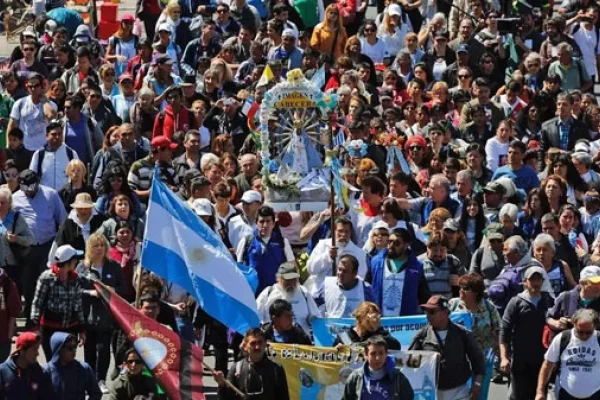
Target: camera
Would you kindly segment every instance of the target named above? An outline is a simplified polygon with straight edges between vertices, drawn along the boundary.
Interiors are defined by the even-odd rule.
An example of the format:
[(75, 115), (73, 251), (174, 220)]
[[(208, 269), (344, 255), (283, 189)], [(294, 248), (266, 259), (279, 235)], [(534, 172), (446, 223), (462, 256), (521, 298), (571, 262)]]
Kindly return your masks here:
[(504, 34), (510, 33), (514, 34), (519, 32), (522, 28), (523, 24), (521, 18), (517, 17), (511, 17), (507, 18), (497, 18), (498, 29), (499, 33)]

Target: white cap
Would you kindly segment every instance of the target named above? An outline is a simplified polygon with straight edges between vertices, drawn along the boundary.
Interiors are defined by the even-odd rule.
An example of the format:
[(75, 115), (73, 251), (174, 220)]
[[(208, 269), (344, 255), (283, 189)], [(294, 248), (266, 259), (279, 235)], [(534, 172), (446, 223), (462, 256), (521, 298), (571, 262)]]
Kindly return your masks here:
[(84, 255), (84, 252), (79, 250), (74, 249), (71, 245), (61, 245), (55, 253), (55, 261), (62, 263), (66, 262), (70, 260), (75, 257), (80, 257)]
[(389, 227), (387, 223), (383, 221), (377, 221), (372, 227), (373, 230), (378, 229), (384, 229), (388, 231), (389, 231)]
[(400, 16), (402, 15), (401, 7), (397, 4), (391, 4), (388, 8), (387, 13), (391, 16), (395, 15)]
[(198, 216), (209, 216), (213, 215), (213, 211), (211, 202), (207, 199), (203, 198), (198, 198), (193, 201), (192, 206), (193, 209)]
[(593, 283), (600, 283), (600, 267), (598, 266), (586, 266), (580, 273), (580, 281), (589, 281)]
[(297, 35), (295, 31), (291, 29), (287, 28), (289, 29), (285, 29), (282, 34), (282, 37), (292, 37), (295, 39), (297, 39)]
[(172, 30), (169, 24), (167, 23), (162, 23), (159, 25), (158, 32), (165, 31), (166, 31), (172, 34)]
[(254, 190), (247, 190), (242, 196), (241, 201), (245, 203), (250, 203), (257, 202), (262, 203), (262, 195), (258, 192)]

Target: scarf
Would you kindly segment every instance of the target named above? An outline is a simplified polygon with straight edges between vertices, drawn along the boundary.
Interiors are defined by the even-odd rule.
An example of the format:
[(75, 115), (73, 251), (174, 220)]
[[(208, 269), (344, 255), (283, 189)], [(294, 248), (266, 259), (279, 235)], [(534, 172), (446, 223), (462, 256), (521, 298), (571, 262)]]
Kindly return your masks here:
[(128, 247), (124, 247), (118, 243), (115, 246), (118, 251), (122, 254), (121, 265), (122, 268), (125, 268), (129, 262), (130, 261), (135, 261), (136, 259), (135, 243), (133, 240)]

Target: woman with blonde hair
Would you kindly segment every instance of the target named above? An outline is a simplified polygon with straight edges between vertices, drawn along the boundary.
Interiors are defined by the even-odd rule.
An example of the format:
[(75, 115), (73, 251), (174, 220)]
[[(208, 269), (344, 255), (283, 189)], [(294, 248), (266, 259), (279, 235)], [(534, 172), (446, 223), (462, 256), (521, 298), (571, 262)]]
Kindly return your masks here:
[(86, 320), (86, 340), (84, 346), (84, 360), (95, 369), (99, 387), (103, 393), (109, 393), (105, 382), (107, 373), (110, 363), (110, 343), (115, 326), (111, 317), (94, 287), (94, 281), (98, 281), (111, 288), (119, 295), (124, 296), (125, 281), (120, 266), (108, 256), (109, 244), (105, 237), (99, 233), (92, 233), (86, 244), (84, 261), (79, 263), (76, 270), (81, 283), (84, 313)]
[(58, 192), (68, 214), (71, 210), (71, 204), (75, 202), (75, 197), (80, 193), (89, 193), (93, 201), (95, 201), (97, 197), (97, 192), (93, 187), (87, 184), (87, 171), (86, 167), (82, 161), (78, 159), (73, 159), (68, 164), (65, 171), (68, 178), (68, 181)]
[(376, 303), (365, 301), (358, 306), (352, 314), (356, 321), (356, 325), (338, 334), (332, 346), (361, 344), (373, 336), (381, 336), (387, 342), (389, 350), (400, 350), (401, 346), (398, 340), (391, 336), (389, 332), (381, 326), (381, 311)]
[(379, 36), (384, 43), (390, 55), (395, 56), (404, 46), (405, 37), (409, 32), (408, 25), (402, 22), (402, 11), (400, 6), (393, 2), (387, 9), (384, 14), (383, 20), (378, 31)]
[(103, 95), (112, 99), (111, 98), (121, 93), (119, 87), (115, 81), (116, 74), (116, 70), (114, 65), (108, 63), (101, 66), (99, 70), (100, 86), (102, 90)]
[[(160, 16), (156, 24), (156, 32), (160, 32), (160, 26), (167, 26), (170, 28), (171, 36), (170, 41), (184, 50), (188, 42), (192, 40), (191, 33), (189, 29), (189, 26), (185, 19), (181, 18), (182, 11), (178, 0), (170, 0)], [(154, 37), (154, 41), (158, 41), (158, 37)]]
[(440, 207), (435, 209), (430, 213), (426, 226), (422, 228), (422, 231), (425, 235), (427, 239), (432, 235), (436, 233), (442, 233), (443, 228), (444, 224), (447, 220), (451, 218), (450, 212), (445, 208)]
[(132, 14), (125, 14), (121, 17), (118, 31), (109, 38), (108, 45), (106, 52), (105, 59), (108, 62), (114, 62), (117, 73), (117, 77), (121, 75), (125, 70), (128, 62), (137, 55), (137, 46), (140, 38), (133, 34), (133, 29), (135, 18)]
[(347, 34), (342, 22), (339, 11), (335, 3), (328, 5), (325, 11), (326, 18), (314, 28), (310, 42), (311, 46), (312, 47), (320, 52), (320, 53), (331, 54), (334, 60), (336, 59), (344, 53), (344, 45), (348, 39)]
[(439, 81), (434, 83), (429, 93), (432, 99), (424, 105), (430, 108), (435, 105), (439, 105), (448, 106), (449, 104), (449, 95), (448, 97), (449, 91), (448, 84), (443, 81)]

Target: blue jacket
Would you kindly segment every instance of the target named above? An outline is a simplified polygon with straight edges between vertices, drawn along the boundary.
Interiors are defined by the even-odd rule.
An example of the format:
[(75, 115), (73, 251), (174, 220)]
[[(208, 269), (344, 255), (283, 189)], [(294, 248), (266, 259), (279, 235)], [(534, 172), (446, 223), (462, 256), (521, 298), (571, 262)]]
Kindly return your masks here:
[(286, 261), (284, 245), (284, 240), (279, 230), (275, 228), (268, 243), (263, 251), (264, 244), (259, 238), (258, 230), (255, 230), (254, 235), (244, 255), (244, 263), (255, 269), (258, 276), (258, 286), (255, 293), (262, 293), (263, 289), (276, 283), (276, 274), (279, 267), (282, 263)]
[(59, 400), (85, 400), (87, 394), (90, 400), (101, 400), (102, 394), (97, 383), (94, 371), (87, 363), (74, 360), (66, 365), (60, 365), (59, 359), (61, 350), (69, 338), (74, 336), (64, 332), (57, 332), (52, 335), (50, 343), (52, 351), (52, 359), (46, 366), (45, 370), (49, 374), (55, 393), (54, 399)]
[[(409, 251), (408, 259), (405, 265), (406, 274), (404, 283), (400, 316), (420, 314), (418, 306), (427, 302), (430, 296), (427, 282), (424, 275), (422, 263), (418, 260), (413, 252)], [(387, 258), (388, 250), (384, 249), (372, 259), (370, 273), (370, 281), (376, 304), (383, 310), (383, 288), (384, 268), (387, 268)]]
[(19, 369), (14, 360), (16, 356), (12, 356), (0, 365), (0, 400), (52, 400), (56, 398), (51, 385), (49, 375), (37, 363), (24, 370)]
[(421, 225), (424, 226), (427, 224), (429, 216), (433, 210), (439, 207), (446, 208), (450, 213), (453, 218), (457, 218), (457, 212), (461, 209), (461, 204), (458, 200), (451, 198), (449, 194), (447, 198), (441, 206), (436, 206), (431, 198), (429, 198), (422, 208), (421, 213), (422, 216)]

